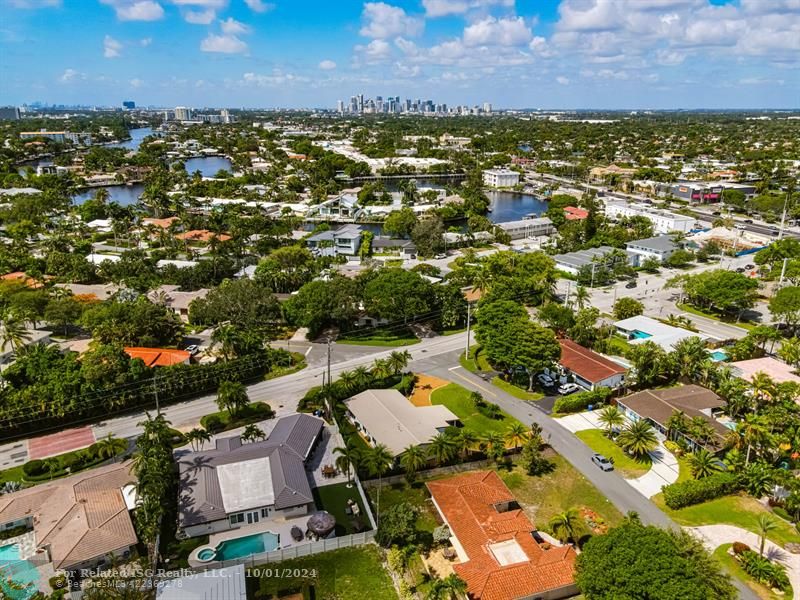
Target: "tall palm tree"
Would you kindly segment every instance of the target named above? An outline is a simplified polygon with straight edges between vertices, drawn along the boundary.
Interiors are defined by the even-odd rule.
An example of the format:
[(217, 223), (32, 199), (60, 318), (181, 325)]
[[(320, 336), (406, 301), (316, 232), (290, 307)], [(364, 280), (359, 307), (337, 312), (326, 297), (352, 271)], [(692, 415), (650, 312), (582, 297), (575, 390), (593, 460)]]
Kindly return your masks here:
[(12, 352), (16, 352), (30, 340), (32, 336), (31, 331), (25, 327), (24, 322), (7, 313), (2, 320), (2, 327), (0, 327), (0, 348), (4, 353), (9, 346)]
[(767, 422), (762, 415), (748, 414), (745, 418), (736, 425), (736, 431), (742, 436), (742, 440), (747, 449), (745, 460), (745, 465), (749, 465), (753, 446), (757, 451), (768, 442), (770, 435), (769, 427)]
[(369, 385), (372, 380), (372, 376), (368, 368), (363, 365), (361, 365), (352, 370), (355, 375), (355, 380), (360, 388)]
[(463, 461), (468, 457), (469, 453), (476, 449), (480, 443), (480, 439), (476, 433), (472, 430), (467, 428), (460, 428), (458, 434), (455, 438), (456, 443), (460, 455)]
[(348, 484), (350, 486), (352, 470), (357, 469), (360, 456), (359, 452), (357, 448), (346, 444), (347, 445), (334, 448), (333, 453), (339, 456), (335, 459), (336, 468), (347, 474)]
[(505, 434), (505, 441), (513, 446), (516, 451), (524, 441), (528, 439), (529, 433), (528, 429), (520, 422), (516, 422), (510, 425)]
[(575, 508), (571, 508), (556, 515), (550, 519), (549, 526), (556, 538), (563, 542), (576, 543), (578, 538), (585, 528), (580, 516), (579, 511)]
[(196, 452), (202, 449), (205, 443), (211, 440), (211, 433), (202, 428), (194, 428), (186, 433), (185, 438), (190, 444), (193, 450)]
[(425, 467), (428, 460), (428, 456), (421, 446), (411, 445), (404, 450), (399, 459), (400, 464), (406, 472), (406, 475), (409, 480), (412, 480), (418, 471)]
[(344, 371), (339, 374), (338, 382), (347, 393), (349, 393), (357, 387), (357, 383), (358, 375), (353, 371)]
[(217, 404), (220, 410), (227, 410), (232, 417), (235, 417), (241, 409), (248, 405), (249, 401), (246, 387), (241, 382), (231, 381), (224, 381), (219, 385), (217, 399)]
[(701, 448), (689, 456), (689, 463), (692, 476), (696, 479), (701, 479), (710, 475), (720, 470), (719, 464), (714, 455), (704, 448)]
[(393, 374), (393, 370), (386, 360), (380, 359), (375, 359), (373, 366), (371, 370), (372, 376), (378, 379), (385, 379)]
[(581, 310), (585, 308), (588, 304), (589, 299), (590, 295), (588, 290), (583, 286), (576, 286), (575, 297), (575, 303), (578, 309)]
[(116, 461), (116, 456), (128, 449), (128, 441), (124, 439), (115, 437), (110, 432), (107, 436), (96, 442), (96, 453), (99, 458), (107, 459), (112, 457), (114, 464)]
[(759, 543), (759, 554), (763, 557), (767, 534), (778, 528), (778, 524), (773, 518), (766, 514), (761, 514), (758, 519), (758, 523), (757, 525), (760, 542)]
[(629, 423), (625, 429), (619, 434), (618, 441), (623, 448), (629, 453), (638, 458), (642, 457), (656, 448), (658, 444), (658, 440), (654, 428), (646, 421), (640, 418), (640, 420)]
[(402, 351), (392, 351), (387, 360), (387, 364), (392, 371), (394, 375), (399, 374), (404, 369), (405, 369), (412, 357), (408, 350), (404, 350)]
[(625, 417), (621, 410), (615, 405), (609, 405), (601, 410), (598, 417), (598, 421), (604, 425), (606, 435), (610, 437), (611, 434), (614, 429), (622, 426), (625, 422)]
[(454, 437), (445, 433), (439, 433), (431, 440), (427, 449), (428, 456), (434, 459), (438, 464), (442, 465), (453, 459), (456, 455), (458, 451), (458, 446)]
[(487, 456), (497, 462), (498, 462), (503, 458), (505, 451), (505, 441), (500, 433), (496, 432), (489, 432), (483, 437), (482, 445)]
[(247, 442), (252, 442), (265, 439), (267, 437), (263, 430), (255, 424), (248, 424), (245, 428), (241, 436), (241, 439)]
[(763, 372), (759, 371), (752, 376), (750, 383), (751, 392), (753, 397), (759, 402), (771, 402), (775, 393), (776, 385), (774, 381), (770, 376)]
[(700, 416), (694, 416), (690, 421), (688, 427), (688, 433), (695, 441), (702, 445), (706, 445), (713, 437), (716, 433), (713, 427), (707, 420)]
[(376, 512), (378, 520), (380, 519), (380, 500), (382, 485), (382, 477), (389, 469), (394, 461), (394, 456), (384, 444), (377, 444), (368, 450), (363, 458), (364, 465), (370, 474), (379, 478), (377, 502), (377, 510)]

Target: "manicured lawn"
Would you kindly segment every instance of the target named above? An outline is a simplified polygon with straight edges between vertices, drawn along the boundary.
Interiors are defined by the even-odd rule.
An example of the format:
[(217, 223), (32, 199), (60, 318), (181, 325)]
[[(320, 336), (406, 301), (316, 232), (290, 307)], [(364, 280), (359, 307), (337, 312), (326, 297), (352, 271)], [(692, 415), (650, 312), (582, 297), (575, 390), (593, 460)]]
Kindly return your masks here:
[[(424, 481), (417, 481), (411, 484), (404, 481), (396, 484), (384, 484), (381, 489), (380, 500), (381, 513), (396, 505), (404, 502), (410, 504), (419, 510), (419, 514), (416, 524), (417, 531), (431, 533), (438, 524), (434, 508), (426, 487)], [(378, 488), (372, 486), (366, 489), (373, 507), (377, 509)]]
[(21, 464), (20, 466), (13, 467), (0, 471), (0, 485), (1, 485), (8, 481), (13, 481), (22, 482), (24, 477), (24, 476)]
[[(723, 523), (738, 526), (755, 533), (758, 531), (758, 515), (770, 512), (754, 499), (744, 495), (734, 495), (726, 496), (678, 510), (670, 510), (664, 503), (662, 493), (653, 497), (654, 503), (676, 522), (682, 525), (693, 526)], [(790, 524), (776, 516), (773, 516), (778, 528), (768, 534), (769, 539), (782, 546), (789, 542), (800, 542), (800, 533)]]
[(461, 366), (473, 373), (481, 371), (491, 371), (493, 370), (491, 366), (488, 362), (485, 356), (481, 351), (478, 345), (470, 346), (469, 357), (465, 357), (463, 353), (459, 359)]
[(533, 522), (540, 529), (547, 530), (549, 521), (553, 516), (571, 508), (585, 507), (595, 511), (609, 527), (619, 524), (622, 519), (622, 515), (611, 502), (606, 499), (597, 489), (564, 458), (558, 455), (547, 456), (555, 465), (555, 469), (550, 473), (536, 477), (527, 476), (518, 466), (509, 472), (501, 470), (499, 474)]
[(760, 598), (764, 600), (778, 600), (781, 598), (792, 598), (792, 591), (789, 591), (782, 596), (776, 595), (767, 587), (753, 580), (742, 568), (738, 561), (727, 553), (733, 544), (723, 544), (714, 551), (713, 555), (729, 574), (745, 583)]
[(431, 404), (435, 405), (439, 404), (447, 407), (459, 418), (465, 427), (470, 429), (480, 435), (484, 435), (491, 432), (505, 433), (509, 426), (518, 421), (503, 411), (501, 419), (492, 419), (481, 414), (476, 408), (470, 398), (470, 391), (456, 384), (451, 384), (433, 391), (431, 395)]
[(607, 353), (619, 356), (626, 357), (628, 353), (633, 347), (631, 344), (620, 336), (614, 335), (609, 338), (606, 342), (607, 346)]
[(291, 352), (292, 364), (284, 366), (275, 366), (270, 372), (265, 375), (264, 379), (269, 380), (294, 373), (303, 369), (307, 366), (304, 354), (297, 352)]
[(315, 488), (312, 491), (315, 503), (318, 509), (327, 511), (336, 518), (336, 535), (340, 536), (350, 534), (355, 532), (352, 521), (354, 517), (345, 513), (348, 498), (358, 503), (360, 514), (358, 518), (364, 525), (363, 530), (370, 529), (369, 521), (359, 494), (354, 484), (349, 489), (346, 483), (332, 485)]
[(383, 567), (381, 551), (377, 546), (369, 544), (361, 547), (348, 548), (261, 566), (248, 572), (248, 598), (259, 600), (287, 595), (293, 591), (300, 593), (305, 600), (313, 598), (345, 598), (349, 600), (397, 600), (397, 595), (389, 575)]
[(336, 340), (336, 344), (378, 346), (385, 347), (395, 347), (411, 345), (421, 342), (407, 327), (394, 330), (385, 330), (377, 329), (366, 332), (361, 332), (355, 331), (340, 337)]
[(502, 379), (499, 375), (492, 379), (492, 384), (498, 387), (507, 393), (519, 399), (526, 401), (536, 401), (543, 398), (544, 394), (537, 392), (530, 392)]
[(684, 303), (682, 304), (676, 304), (677, 308), (685, 312), (693, 314), (722, 322), (730, 325), (735, 326), (748, 330), (752, 329), (758, 326), (758, 323), (754, 323), (746, 321), (736, 321), (736, 319), (728, 315), (722, 315), (717, 313), (706, 311), (688, 303)]
[(613, 460), (615, 469), (619, 471), (625, 478), (635, 478), (645, 474), (651, 468), (652, 462), (649, 456), (641, 460), (634, 459), (628, 455), (613, 441), (606, 437), (601, 430), (593, 429), (588, 430), (578, 431), (575, 435), (591, 448), (594, 452), (602, 454), (607, 458)]

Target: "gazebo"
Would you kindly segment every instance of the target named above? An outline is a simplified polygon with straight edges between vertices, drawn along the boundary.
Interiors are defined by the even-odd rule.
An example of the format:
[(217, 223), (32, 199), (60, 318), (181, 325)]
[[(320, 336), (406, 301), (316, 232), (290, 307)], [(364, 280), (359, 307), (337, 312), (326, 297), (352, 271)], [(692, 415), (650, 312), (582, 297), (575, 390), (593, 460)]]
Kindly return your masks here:
[(336, 523), (335, 517), (326, 511), (317, 511), (307, 521), (307, 529), (317, 536), (322, 538), (326, 537), (335, 529)]

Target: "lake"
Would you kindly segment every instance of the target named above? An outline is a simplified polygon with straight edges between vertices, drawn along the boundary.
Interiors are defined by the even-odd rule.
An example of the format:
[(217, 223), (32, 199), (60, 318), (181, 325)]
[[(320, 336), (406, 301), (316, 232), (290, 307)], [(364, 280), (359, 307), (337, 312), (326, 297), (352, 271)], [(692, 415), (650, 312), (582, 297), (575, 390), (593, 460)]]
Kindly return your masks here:
[(190, 175), (199, 170), (203, 177), (214, 177), (219, 170), (226, 170), (232, 173), (232, 163), (228, 158), (220, 156), (209, 156), (207, 157), (201, 157), (186, 159), (184, 162), (187, 173)]
[[(144, 189), (144, 184), (137, 183), (130, 185), (104, 186), (108, 191), (110, 196), (109, 201), (116, 202), (123, 206), (126, 206), (137, 203)], [(94, 197), (95, 193), (102, 187), (92, 187), (84, 190), (73, 196), (73, 203), (80, 204), (90, 198)]]

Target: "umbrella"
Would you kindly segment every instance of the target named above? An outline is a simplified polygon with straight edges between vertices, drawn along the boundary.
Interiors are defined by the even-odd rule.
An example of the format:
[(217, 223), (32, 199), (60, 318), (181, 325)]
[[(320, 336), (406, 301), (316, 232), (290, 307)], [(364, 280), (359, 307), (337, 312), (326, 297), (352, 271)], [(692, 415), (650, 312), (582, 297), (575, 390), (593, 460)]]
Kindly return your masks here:
[(323, 537), (327, 536), (336, 527), (336, 520), (331, 514), (326, 511), (318, 511), (311, 516), (308, 521), (307, 524), (308, 529), (318, 536)]

